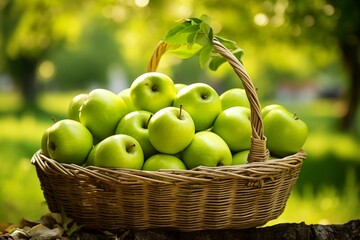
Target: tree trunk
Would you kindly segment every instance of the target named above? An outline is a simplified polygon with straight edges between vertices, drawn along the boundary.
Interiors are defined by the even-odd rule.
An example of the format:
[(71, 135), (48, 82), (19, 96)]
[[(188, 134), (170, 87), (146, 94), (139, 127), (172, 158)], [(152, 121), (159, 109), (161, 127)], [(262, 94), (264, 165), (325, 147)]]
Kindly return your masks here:
[(346, 112), (342, 120), (342, 124), (341, 125), (342, 129), (349, 131), (355, 130), (356, 112), (358, 108), (360, 99), (360, 72), (359, 49), (359, 44), (352, 44), (344, 40), (340, 45), (344, 61), (348, 70), (349, 74), (350, 82), (348, 87), (348, 91), (346, 96), (347, 107)]
[(9, 61), (9, 67), (11, 74), (15, 81), (21, 93), (25, 107), (32, 107), (36, 106), (37, 89), (36, 82), (36, 70), (38, 62), (37, 59), (20, 57), (14, 60)]
[[(285, 223), (267, 227), (257, 228), (253, 228), (238, 230), (221, 230), (189, 232), (164, 231), (158, 230), (130, 231), (124, 231), (120, 232), (116, 235), (116, 239), (133, 240), (295, 240), (293, 239), (302, 240), (360, 240), (360, 220), (354, 220), (342, 225), (307, 225), (304, 223), (294, 224), (296, 223)], [(85, 239), (89, 240), (96, 239), (106, 239), (110, 238), (104, 234), (102, 235), (98, 232), (88, 232), (84, 231), (74, 235), (69, 239)]]
[(37, 239), (40, 240), (59, 239), (66, 240), (106, 240), (111, 239), (134, 240), (269, 240), (291, 240), (295, 239), (300, 240), (360, 240), (360, 219), (351, 221), (341, 225), (322, 225), (318, 224), (312, 225), (307, 225), (303, 222), (298, 224), (294, 223), (285, 223), (272, 226), (235, 230), (237, 229), (223, 230), (209, 230), (190, 232), (180, 232), (168, 230), (158, 229), (137, 231), (122, 229), (116, 232), (103, 231), (91, 229), (86, 229), (86, 226), (81, 227), (77, 226), (72, 220), (66, 224), (57, 221), (52, 214), (43, 216), (39, 221), (34, 222), (23, 219), (19, 225), (8, 224), (0, 222), (0, 240), (16, 239), (21, 240)]

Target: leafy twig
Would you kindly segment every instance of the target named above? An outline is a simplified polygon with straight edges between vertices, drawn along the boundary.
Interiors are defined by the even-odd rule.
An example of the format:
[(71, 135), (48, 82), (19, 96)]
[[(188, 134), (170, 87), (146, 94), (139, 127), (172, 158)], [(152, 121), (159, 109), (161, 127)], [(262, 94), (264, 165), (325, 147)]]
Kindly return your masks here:
[(214, 35), (213, 30), (210, 25), (210, 17), (206, 15), (203, 15), (199, 18), (189, 18), (184, 20), (169, 30), (169, 31), (163, 40), (169, 45), (169, 52), (181, 58), (188, 58), (197, 55), (199, 58), (199, 63), (202, 68), (208, 63), (210, 69), (216, 71), (220, 65), (226, 61), (224, 58), (214, 51), (213, 39), (215, 38), (223, 44), (227, 49), (233, 53), (235, 57), (241, 61), (241, 58), (243, 54), (243, 50), (237, 46), (237, 45), (234, 41)]

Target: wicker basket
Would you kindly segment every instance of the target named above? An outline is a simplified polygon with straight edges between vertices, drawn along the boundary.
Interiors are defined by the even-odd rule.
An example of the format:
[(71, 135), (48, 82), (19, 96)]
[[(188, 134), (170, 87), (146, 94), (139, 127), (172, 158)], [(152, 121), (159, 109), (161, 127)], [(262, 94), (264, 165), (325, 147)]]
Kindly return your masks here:
[[(214, 49), (227, 60), (242, 82), (247, 94), (251, 108), (252, 138), (248, 164), (235, 166), (209, 167), (198, 167), (192, 170), (178, 171), (163, 170), (154, 172), (148, 171), (121, 169), (108, 169), (96, 167), (83, 167), (72, 164), (61, 164), (44, 156), (39, 151), (32, 157), (32, 162), (36, 167), (37, 172), (45, 198), (51, 212), (58, 212), (64, 211), (68, 217), (73, 218), (79, 224), (83, 224), (90, 228), (110, 230), (115, 230), (123, 228), (137, 230), (160, 228), (182, 231), (191, 231), (211, 229), (239, 229), (260, 226), (277, 217), (283, 212), (286, 202), (297, 179), (302, 164), (306, 157), (306, 153), (302, 150), (296, 154), (280, 159), (268, 160), (268, 152), (264, 135), (259, 101), (254, 87), (242, 64), (218, 41), (214, 40)], [(148, 71), (155, 71), (162, 55), (166, 50), (166, 44), (162, 42), (155, 50), (150, 62)]]

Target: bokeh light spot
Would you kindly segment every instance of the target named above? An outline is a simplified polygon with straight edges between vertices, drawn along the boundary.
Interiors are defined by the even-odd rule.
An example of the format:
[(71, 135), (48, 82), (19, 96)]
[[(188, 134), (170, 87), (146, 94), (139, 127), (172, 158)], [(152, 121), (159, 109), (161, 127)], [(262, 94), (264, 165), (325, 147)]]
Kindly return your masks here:
[(38, 71), (39, 76), (41, 80), (46, 82), (47, 81), (51, 79), (54, 76), (55, 72), (55, 66), (52, 61), (46, 60), (40, 64)]
[(259, 13), (255, 15), (253, 21), (254, 19), (255, 24), (257, 24), (259, 26), (265, 26), (267, 25), (269, 21), (268, 17), (264, 14), (263, 13)]
[(139, 7), (145, 7), (149, 4), (149, 0), (135, 0), (135, 4)]

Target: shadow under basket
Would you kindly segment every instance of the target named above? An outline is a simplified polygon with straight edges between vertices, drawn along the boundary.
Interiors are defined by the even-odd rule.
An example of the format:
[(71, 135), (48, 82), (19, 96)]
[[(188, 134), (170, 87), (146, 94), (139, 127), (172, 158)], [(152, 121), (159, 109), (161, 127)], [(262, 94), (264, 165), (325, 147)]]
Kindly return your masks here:
[[(271, 220), (278, 218), (283, 211), (292, 189), (297, 179), (302, 164), (306, 157), (306, 153), (302, 150), (292, 155), (279, 159), (267, 160), (270, 154), (266, 148), (266, 139), (263, 133), (263, 126), (260, 107), (255, 87), (243, 66), (235, 56), (224, 46), (214, 38), (214, 50), (226, 59), (241, 81), (243, 85), (250, 104), (252, 134), (248, 164), (233, 166), (209, 167), (202, 166), (189, 170), (175, 171), (171, 170), (149, 171), (122, 169), (109, 169), (91, 166), (84, 167), (73, 164), (63, 164), (48, 158), (39, 151), (32, 157), (32, 162), (35, 166), (47, 204), (51, 212), (63, 212), (79, 224), (91, 228), (107, 230), (129, 229), (140, 230), (158, 228), (182, 231), (214, 230), (221, 229), (238, 229), (261, 226)], [(167, 49), (166, 43), (161, 42), (156, 48), (151, 58), (148, 71), (155, 71), (162, 55)]]

